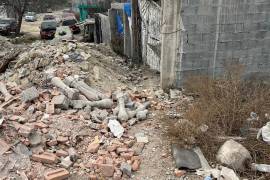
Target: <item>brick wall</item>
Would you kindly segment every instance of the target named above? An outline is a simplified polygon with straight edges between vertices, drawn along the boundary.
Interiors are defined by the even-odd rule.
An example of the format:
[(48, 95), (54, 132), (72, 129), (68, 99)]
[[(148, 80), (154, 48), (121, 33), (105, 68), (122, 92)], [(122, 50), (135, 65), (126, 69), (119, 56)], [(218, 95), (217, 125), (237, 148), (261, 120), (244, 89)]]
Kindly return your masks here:
[(269, 76), (270, 62), (270, 0), (182, 0), (182, 19), (185, 31), (182, 34), (182, 45), (179, 49), (179, 60), (176, 67), (176, 85), (181, 86), (190, 75), (204, 74), (215, 77), (220, 76), (224, 73), (224, 64), (237, 62), (245, 65), (245, 75), (260, 74)]

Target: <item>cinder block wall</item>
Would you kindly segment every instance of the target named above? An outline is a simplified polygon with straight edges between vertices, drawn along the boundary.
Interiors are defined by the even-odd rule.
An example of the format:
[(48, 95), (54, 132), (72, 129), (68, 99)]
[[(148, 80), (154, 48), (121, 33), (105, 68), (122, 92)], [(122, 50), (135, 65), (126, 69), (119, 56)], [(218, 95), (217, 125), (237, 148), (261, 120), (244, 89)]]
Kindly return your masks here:
[(203, 74), (216, 77), (221, 76), (224, 72), (224, 63), (228, 64), (237, 62), (245, 65), (245, 75), (248, 76), (253, 74), (269, 76), (270, 68), (270, 0), (182, 0), (182, 19), (185, 31), (182, 32), (182, 45), (179, 49), (179, 60), (176, 66), (176, 84), (179, 88), (191, 75), (198, 75)]

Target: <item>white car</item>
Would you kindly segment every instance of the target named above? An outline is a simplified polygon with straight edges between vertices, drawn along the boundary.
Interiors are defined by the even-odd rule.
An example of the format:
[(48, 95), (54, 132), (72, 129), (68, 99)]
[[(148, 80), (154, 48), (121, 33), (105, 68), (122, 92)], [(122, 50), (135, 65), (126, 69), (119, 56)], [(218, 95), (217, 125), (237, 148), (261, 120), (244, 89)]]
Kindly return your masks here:
[(32, 22), (37, 21), (37, 16), (35, 12), (27, 12), (25, 16), (25, 21)]

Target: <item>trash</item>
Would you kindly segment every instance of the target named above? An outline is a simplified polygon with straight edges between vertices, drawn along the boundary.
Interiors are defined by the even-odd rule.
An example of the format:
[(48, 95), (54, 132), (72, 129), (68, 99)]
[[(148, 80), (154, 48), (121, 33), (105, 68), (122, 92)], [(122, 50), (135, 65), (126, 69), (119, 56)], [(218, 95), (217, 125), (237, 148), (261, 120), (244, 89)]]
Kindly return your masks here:
[(267, 123), (267, 124), (260, 129), (257, 135), (257, 139), (260, 139), (262, 136), (263, 141), (270, 145), (270, 122)]
[(251, 169), (255, 171), (263, 172), (266, 173), (270, 173), (270, 165), (264, 164), (258, 164), (252, 163), (251, 165)]
[(175, 144), (173, 144), (172, 147), (172, 154), (176, 164), (176, 168), (180, 169), (181, 168), (187, 168), (193, 170), (198, 169), (202, 167), (201, 164), (199, 156), (192, 150), (186, 149), (184, 149)]
[(237, 170), (245, 170), (247, 163), (252, 160), (252, 158), (249, 152), (244, 146), (233, 140), (229, 140), (225, 142), (220, 148), (217, 155), (217, 160), (223, 164), (224, 164)]
[(122, 137), (123, 133), (124, 133), (124, 129), (120, 123), (116, 120), (109, 120), (108, 126), (115, 137), (119, 138)]
[(220, 176), (221, 177), (225, 180), (239, 180), (239, 178), (234, 171), (235, 170), (230, 169), (226, 167), (222, 167), (221, 171)]

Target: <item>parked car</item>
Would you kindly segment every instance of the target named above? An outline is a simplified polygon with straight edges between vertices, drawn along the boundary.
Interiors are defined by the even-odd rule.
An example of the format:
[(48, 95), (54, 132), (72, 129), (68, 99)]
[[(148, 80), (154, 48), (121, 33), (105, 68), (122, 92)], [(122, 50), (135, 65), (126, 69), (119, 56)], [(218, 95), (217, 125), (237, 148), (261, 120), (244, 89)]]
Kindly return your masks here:
[(11, 18), (2, 18), (4, 19), (0, 19), (0, 34), (5, 35), (9, 35), (13, 32), (16, 32), (17, 26), (17, 21), (15, 19)]
[(47, 13), (53, 13), (53, 10), (50, 8), (48, 8), (47, 11)]
[(37, 21), (37, 16), (35, 12), (27, 12), (25, 16), (25, 21), (32, 22)]
[(43, 17), (43, 21), (52, 20), (56, 20), (56, 17), (52, 15), (46, 15)]
[(76, 19), (73, 17), (71, 18), (67, 18), (62, 20), (62, 26), (67, 26), (71, 29), (72, 33), (76, 34), (80, 33), (80, 27), (76, 24), (78, 23)]
[(54, 20), (46, 20), (48, 21), (43, 21), (41, 24), (40, 29), (40, 33), (41, 39), (53, 39), (55, 37), (55, 33), (57, 28), (57, 22)]

